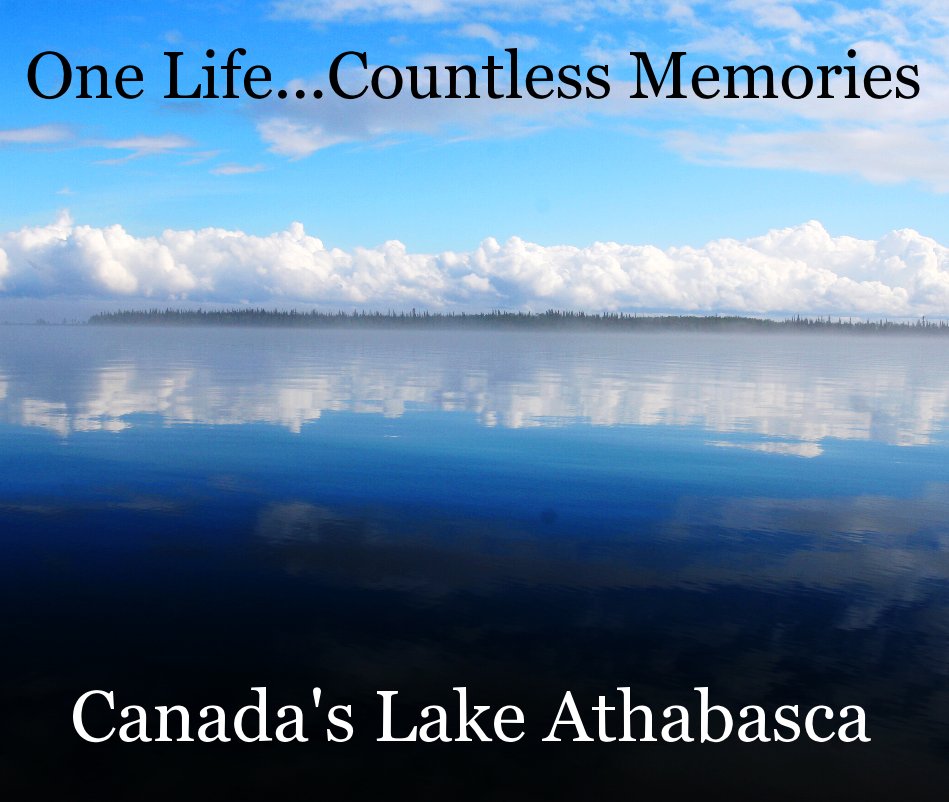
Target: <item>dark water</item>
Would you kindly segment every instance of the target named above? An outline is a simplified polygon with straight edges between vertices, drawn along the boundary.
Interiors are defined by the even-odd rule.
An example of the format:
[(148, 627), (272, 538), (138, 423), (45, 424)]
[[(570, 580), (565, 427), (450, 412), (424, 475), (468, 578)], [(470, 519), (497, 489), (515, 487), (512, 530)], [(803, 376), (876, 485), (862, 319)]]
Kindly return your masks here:
[[(50, 790), (62, 799), (239, 798), (688, 798), (725, 789), (735, 798), (942, 799), (949, 771), (949, 343), (925, 337), (614, 335), (52, 328), (0, 328), (0, 564), (2, 657), (0, 786), (22, 800)], [(656, 712), (678, 703), (697, 716), (699, 686), (736, 715), (743, 706), (863, 707), (870, 743), (706, 743), (585, 742), (544, 742), (568, 689), (597, 739), (596, 698), (622, 707), (618, 686)], [(113, 690), (117, 711), (90, 702), (87, 726), (97, 734), (126, 723), (118, 708), (183, 704), (193, 712), (213, 703), (232, 713), (259, 698), (249, 689), (265, 685), (270, 736), (281, 705), (298, 705), (304, 712), (307, 743), (85, 743), (72, 727), (73, 704), (87, 689)], [(518, 705), (526, 720), (519, 743), (381, 743), (381, 690), (399, 690), (395, 727), (404, 735), (428, 704), (458, 707), (453, 686), (466, 686), (472, 704)], [(326, 710), (350, 704), (355, 735), (347, 743), (326, 743)], [(607, 735), (622, 735), (622, 720), (612, 718)]]

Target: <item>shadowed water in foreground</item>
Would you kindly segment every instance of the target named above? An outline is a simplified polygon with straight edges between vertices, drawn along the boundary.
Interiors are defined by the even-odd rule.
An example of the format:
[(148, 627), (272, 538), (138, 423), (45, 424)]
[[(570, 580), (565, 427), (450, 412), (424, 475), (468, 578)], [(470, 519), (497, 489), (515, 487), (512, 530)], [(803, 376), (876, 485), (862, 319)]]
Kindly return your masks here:
[[(939, 798), (949, 777), (949, 460), (949, 363), (940, 339), (795, 336), (129, 329), (7, 327), (0, 332), (0, 534), (3, 545), (3, 784), (22, 796), (42, 789), (98, 798), (301, 795), (544, 798), (729, 789), (736, 798)], [(744, 705), (863, 707), (871, 743), (721, 743), (569, 742), (576, 729), (560, 728), (561, 743), (545, 743), (566, 690), (572, 691), (590, 736), (598, 740), (597, 699), (622, 708), (621, 688), (656, 712), (678, 703), (697, 715), (699, 685), (736, 715)], [(256, 700), (265, 685), (271, 737), (283, 704), (302, 708), (308, 743), (85, 743), (72, 728), (73, 704), (87, 689), (113, 690), (117, 711), (91, 701), (86, 723), (95, 734), (123, 725), (122, 706), (185, 705), (193, 714), (213, 703), (232, 713)], [(516, 743), (381, 743), (381, 690), (399, 690), (395, 727), (404, 736), (428, 704), (458, 707), (454, 686), (467, 686), (471, 704), (516, 705), (524, 710), (524, 737)], [(355, 735), (347, 743), (326, 743), (326, 710), (350, 704)], [(604, 735), (621, 736), (622, 720), (613, 712)], [(837, 727), (819, 718), (822, 736)]]

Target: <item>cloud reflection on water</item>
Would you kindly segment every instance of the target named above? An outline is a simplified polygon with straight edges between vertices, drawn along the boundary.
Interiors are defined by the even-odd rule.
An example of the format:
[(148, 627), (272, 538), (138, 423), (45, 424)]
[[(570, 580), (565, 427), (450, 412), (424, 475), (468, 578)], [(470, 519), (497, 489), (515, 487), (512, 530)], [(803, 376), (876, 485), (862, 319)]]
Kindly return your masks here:
[(55, 349), (57, 339), (72, 339), (72, 360), (56, 367), (67, 376), (40, 378), (35, 369), (40, 360), (23, 363), (23, 347), (0, 349), (0, 416), (9, 424), (48, 429), (63, 437), (82, 431), (117, 431), (135, 425), (135, 416), (158, 416), (164, 425), (207, 425), (274, 424), (295, 432), (334, 411), (399, 418), (422, 410), (473, 415), (485, 427), (521, 428), (581, 424), (596, 426), (682, 426), (732, 438), (711, 437), (707, 444), (806, 457), (818, 456), (826, 439), (863, 440), (910, 447), (932, 443), (949, 419), (949, 373), (941, 339), (829, 336), (609, 335), (395, 332), (103, 330), (66, 328), (29, 331)]
[(795, 589), (839, 594), (845, 602), (836, 626), (845, 630), (871, 627), (887, 610), (926, 601), (936, 587), (949, 581), (949, 536), (943, 523), (949, 518), (949, 486), (932, 482), (913, 500), (880, 495), (820, 498), (681, 498), (670, 518), (615, 533), (608, 541), (598, 543), (586, 536), (554, 537), (546, 530), (493, 521), (489, 528), (479, 520), (403, 521), (368, 514), (358, 515), (298, 501), (275, 502), (260, 510), (256, 534), (272, 546), (288, 573), (317, 573), (323, 580), (368, 588), (412, 588), (414, 592), (435, 597), (453, 593), (491, 594), (506, 586), (562, 588), (577, 591), (616, 589), (671, 589), (706, 592), (732, 587), (782, 593)]

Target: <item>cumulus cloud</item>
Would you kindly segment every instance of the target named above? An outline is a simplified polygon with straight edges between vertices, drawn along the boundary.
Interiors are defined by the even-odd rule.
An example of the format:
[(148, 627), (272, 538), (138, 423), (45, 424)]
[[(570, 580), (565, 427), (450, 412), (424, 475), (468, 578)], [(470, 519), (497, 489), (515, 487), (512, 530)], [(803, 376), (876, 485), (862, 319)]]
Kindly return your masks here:
[(595, 243), (587, 247), (537, 245), (515, 237), (501, 243), (489, 237), (471, 252), (412, 253), (398, 240), (348, 251), (328, 247), (296, 222), (286, 230), (262, 237), (227, 229), (167, 230), (158, 236), (135, 237), (118, 224), (101, 228), (76, 224), (65, 214), (49, 225), (25, 228), (0, 235), (0, 296), (31, 297), (69, 296), (225, 302), (300, 302), (336, 307), (512, 308), (541, 310), (550, 307), (593, 310), (675, 310), (692, 312), (884, 314), (894, 316), (949, 316), (949, 248), (910, 229), (895, 231), (877, 241), (832, 236), (816, 221), (745, 240), (719, 239), (700, 247), (659, 248), (648, 244)]

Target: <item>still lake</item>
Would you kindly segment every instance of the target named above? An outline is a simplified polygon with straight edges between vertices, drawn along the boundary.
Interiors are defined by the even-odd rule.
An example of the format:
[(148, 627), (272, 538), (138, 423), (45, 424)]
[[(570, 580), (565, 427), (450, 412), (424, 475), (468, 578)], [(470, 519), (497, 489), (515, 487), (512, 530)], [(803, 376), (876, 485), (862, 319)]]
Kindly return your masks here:
[[(921, 335), (478, 332), (6, 326), (0, 329), (0, 560), (3, 746), (0, 781), (19, 797), (45, 787), (78, 798), (181, 798), (212, 788), (232, 799), (299, 791), (422, 798), (587, 798), (729, 787), (736, 798), (940, 798), (949, 777), (949, 339)], [(736, 713), (743, 705), (862, 706), (871, 743), (741, 744), (543, 743), (566, 690), (587, 713), (600, 694), (617, 703), (616, 687), (629, 687), (638, 704), (696, 706), (698, 685)], [(85, 743), (71, 726), (73, 703), (87, 689), (113, 689), (117, 704), (239, 707), (255, 701), (256, 686), (268, 687), (270, 713), (292, 703), (306, 710), (308, 744)], [(518, 744), (379, 744), (379, 690), (399, 690), (400, 728), (409, 729), (425, 704), (452, 705), (454, 686), (466, 686), (474, 703), (520, 705), (527, 735)], [(345, 744), (325, 743), (326, 708), (351, 704), (356, 736)], [(99, 709), (98, 732), (125, 723)], [(323, 688), (321, 708), (313, 708), (312, 687)]]

